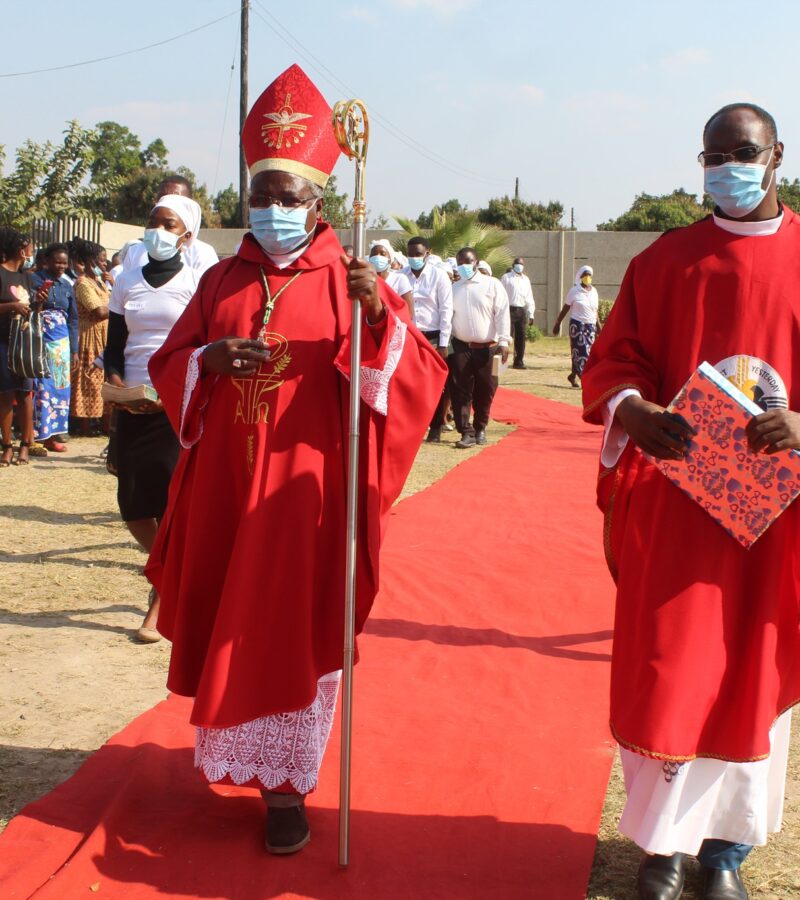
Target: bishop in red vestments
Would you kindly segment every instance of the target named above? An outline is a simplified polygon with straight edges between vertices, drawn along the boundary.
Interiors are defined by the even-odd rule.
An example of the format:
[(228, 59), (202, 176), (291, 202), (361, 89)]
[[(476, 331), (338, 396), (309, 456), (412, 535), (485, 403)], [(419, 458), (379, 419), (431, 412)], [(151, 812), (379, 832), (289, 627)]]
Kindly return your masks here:
[(638, 453), (636, 446), (660, 458), (681, 458), (691, 433), (663, 412), (698, 365), (707, 360), (755, 398), (766, 411), (751, 422), (748, 435), (752, 448), (768, 453), (800, 445), (800, 400), (800, 217), (778, 204), (775, 181), (783, 150), (771, 117), (758, 107), (738, 103), (713, 115), (704, 132), (705, 187), (717, 203), (715, 214), (691, 226), (668, 232), (631, 262), (613, 310), (593, 349), (583, 380), (586, 419), (607, 424), (598, 492), (605, 519), (605, 550), (617, 587), (610, 721), (622, 751), (629, 800), (620, 827), (649, 853), (640, 870), (640, 896), (665, 899), (680, 896), (685, 854), (697, 854), (705, 870), (706, 897), (746, 897), (737, 869), (752, 844), (766, 843), (767, 832), (780, 828), (790, 709), (800, 698), (800, 505), (794, 503), (748, 551)]
[[(331, 725), (341, 665), (344, 631), (346, 456), (349, 413), (349, 377), (360, 377), (363, 406), (361, 430), (357, 629), (362, 629), (378, 587), (380, 545), (389, 510), (401, 490), (445, 380), (447, 367), (410, 323), (406, 305), (363, 260), (348, 260), (331, 227), (320, 220), (322, 190), (338, 156), (328, 104), (298, 66), (291, 66), (260, 96), (247, 118), (242, 137), (251, 177), (250, 230), (237, 253), (206, 272), (191, 303), (150, 365), (151, 377), (184, 448), (171, 485), (169, 504), (146, 570), (162, 600), (158, 629), (174, 643), (167, 686), (195, 699), (191, 721), (198, 726), (197, 763), (209, 779), (260, 785), (268, 806), (266, 846), (273, 853), (295, 852), (309, 840), (302, 796), (314, 788)], [(352, 298), (360, 298), (364, 318), (361, 372), (349, 372)]]

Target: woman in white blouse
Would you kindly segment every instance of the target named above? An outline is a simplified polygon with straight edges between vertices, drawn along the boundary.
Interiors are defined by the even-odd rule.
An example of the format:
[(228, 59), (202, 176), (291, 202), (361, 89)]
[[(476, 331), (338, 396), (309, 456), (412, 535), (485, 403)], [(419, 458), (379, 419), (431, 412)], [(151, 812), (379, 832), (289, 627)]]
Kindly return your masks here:
[[(149, 261), (143, 267), (123, 271), (116, 280), (109, 304), (109, 330), (105, 359), (106, 379), (117, 386), (152, 385), (148, 371), (149, 359), (161, 346), (196, 291), (201, 274), (183, 263), (180, 249), (196, 234), (200, 221), (200, 208), (194, 200), (178, 195), (164, 195), (151, 211), (144, 236)], [(118, 408), (114, 452), (118, 481), (118, 502), (121, 514), (129, 530), (146, 552), (150, 552), (166, 506), (169, 483), (179, 455), (179, 443), (160, 401), (133, 410)], [(151, 591), (150, 607), (137, 636), (142, 643), (161, 640), (155, 628), (158, 612), (158, 597)]]
[(553, 334), (558, 336), (563, 318), (569, 313), (569, 331), (572, 365), (568, 379), (573, 388), (580, 388), (579, 382), (597, 333), (599, 298), (597, 291), (592, 285), (593, 270), (591, 266), (585, 265), (578, 269), (574, 285), (568, 293), (553, 329)]

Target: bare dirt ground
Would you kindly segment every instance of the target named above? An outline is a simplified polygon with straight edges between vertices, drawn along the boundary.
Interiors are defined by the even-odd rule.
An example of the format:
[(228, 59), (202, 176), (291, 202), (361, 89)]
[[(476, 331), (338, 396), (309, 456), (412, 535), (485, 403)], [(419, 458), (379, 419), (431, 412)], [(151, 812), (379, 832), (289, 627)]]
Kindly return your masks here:
[[(141, 572), (144, 556), (119, 520), (115, 496), (116, 483), (99, 457), (104, 439), (72, 439), (67, 454), (0, 471), (0, 828), (27, 803), (37, 798), (71, 775), (86, 757), (131, 720), (164, 697), (169, 644), (139, 645), (132, 638), (145, 612), (148, 589)], [(800, 730), (796, 716), (784, 831), (752, 856), (745, 869), (751, 896), (760, 900), (800, 897)], [(619, 766), (615, 765), (608, 791), (588, 899), (595, 900), (627, 900), (634, 897), (639, 851), (615, 832), (624, 797)], [(505, 386), (579, 406), (581, 394), (565, 381), (569, 369), (567, 341), (547, 338), (529, 346), (526, 371), (507, 371), (502, 380)], [(422, 445), (402, 498), (425, 488), (481, 449), (458, 451), (452, 447), (458, 435), (449, 433), (441, 445)], [(487, 432), (490, 446), (512, 429), (494, 422)], [(684, 896), (697, 897), (693, 880)]]

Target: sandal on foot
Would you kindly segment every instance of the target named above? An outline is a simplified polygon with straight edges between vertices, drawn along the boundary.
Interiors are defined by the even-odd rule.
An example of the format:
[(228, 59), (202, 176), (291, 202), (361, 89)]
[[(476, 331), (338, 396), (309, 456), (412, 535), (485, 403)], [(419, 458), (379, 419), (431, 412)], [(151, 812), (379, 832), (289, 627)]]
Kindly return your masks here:
[(2, 457), (5, 457), (7, 453), (9, 457), (8, 459), (0, 458), (0, 468), (7, 468), (12, 464), (13, 456), (13, 444), (7, 444), (3, 443), (0, 447), (2, 453)]
[(310, 830), (306, 817), (304, 805), (304, 796), (300, 794), (291, 794), (262, 790), (262, 796), (267, 806), (267, 814), (264, 835), (264, 845), (267, 852), (276, 855), (287, 855), (295, 853), (302, 849), (310, 840)]
[[(19, 444), (17, 458), (13, 464), (18, 466), (29, 465), (29, 458), (30, 442), (24, 441), (20, 441)], [(20, 455), (24, 449), (26, 451), (26, 455), (24, 458)]]
[[(155, 643), (161, 641), (162, 637), (156, 629), (143, 626), (136, 631), (136, 639), (141, 643)], [(150, 610), (155, 602), (157, 595), (155, 588), (151, 586), (148, 602), (148, 615)]]

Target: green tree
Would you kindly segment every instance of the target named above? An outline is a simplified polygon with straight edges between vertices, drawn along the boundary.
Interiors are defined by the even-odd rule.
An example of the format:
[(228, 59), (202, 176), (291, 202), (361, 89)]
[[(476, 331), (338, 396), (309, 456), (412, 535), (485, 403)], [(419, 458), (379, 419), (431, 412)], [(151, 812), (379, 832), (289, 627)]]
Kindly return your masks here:
[(489, 224), (505, 230), (562, 230), (561, 220), (565, 210), (561, 203), (552, 201), (547, 204), (525, 202), (521, 200), (506, 196), (490, 199), (487, 207), (478, 211), (478, 222)]
[(644, 231), (661, 232), (674, 228), (688, 225), (705, 217), (713, 208), (713, 204), (707, 205), (710, 201), (700, 204), (697, 197), (680, 188), (669, 194), (657, 196), (644, 193), (637, 195), (630, 209), (617, 218), (597, 225), (599, 231)]
[(110, 120), (96, 124), (92, 142), (93, 158), (90, 169), (92, 182), (99, 187), (113, 185), (117, 179), (130, 174), (142, 165), (141, 143), (139, 137), (124, 126)]
[(325, 221), (335, 228), (346, 228), (352, 226), (352, 211), (348, 203), (348, 193), (338, 193), (336, 175), (329, 178), (323, 193), (324, 204), (322, 214)]
[(429, 229), (433, 228), (434, 212), (437, 211), (441, 214), (450, 215), (467, 212), (467, 207), (455, 198), (451, 199), (439, 205), (433, 207), (429, 213), (420, 213), (416, 220), (416, 225), (420, 228), (425, 229)]
[(433, 218), (433, 227), (429, 229), (421, 229), (414, 220), (395, 215), (394, 217), (404, 231), (394, 242), (394, 248), (405, 254), (408, 240), (415, 235), (423, 235), (429, 240), (431, 252), (444, 258), (456, 255), (457, 251), (464, 247), (469, 246), (474, 248), (479, 258), (488, 262), (494, 271), (501, 273), (507, 271), (514, 257), (506, 245), (507, 235), (504, 231), (494, 226), (480, 223), (476, 212), (461, 212), (448, 215), (441, 213), (434, 209)]
[(161, 138), (155, 138), (141, 153), (141, 166), (166, 169), (168, 164), (168, 149)]
[(226, 228), (234, 228), (239, 226), (239, 193), (232, 183), (225, 188), (219, 191), (214, 198), (213, 203), (216, 214), (219, 218), (221, 227)]
[(791, 209), (796, 212), (800, 212), (800, 179), (795, 178), (791, 183), (787, 178), (781, 178), (777, 187), (777, 192), (779, 201)]

